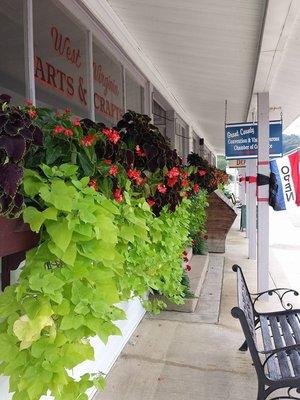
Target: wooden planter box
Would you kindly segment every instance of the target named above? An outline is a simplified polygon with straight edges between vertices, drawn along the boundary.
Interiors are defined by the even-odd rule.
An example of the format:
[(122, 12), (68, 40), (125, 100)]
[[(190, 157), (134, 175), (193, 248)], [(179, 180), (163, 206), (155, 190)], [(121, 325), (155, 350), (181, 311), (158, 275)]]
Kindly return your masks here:
[(16, 269), (25, 258), (25, 252), (38, 244), (39, 236), (31, 231), (29, 225), (24, 223), (22, 219), (7, 219), (0, 216), (0, 257), (2, 258), (1, 267), (1, 285), (2, 291), (8, 285), (10, 284), (10, 271)]
[(225, 245), (227, 234), (236, 218), (237, 214), (236, 210), (234, 206), (230, 200), (221, 192), (221, 191), (217, 190), (210, 194), (208, 201), (209, 205), (207, 209), (207, 217), (206, 228), (208, 237), (207, 244), (208, 251), (214, 253), (225, 253)]

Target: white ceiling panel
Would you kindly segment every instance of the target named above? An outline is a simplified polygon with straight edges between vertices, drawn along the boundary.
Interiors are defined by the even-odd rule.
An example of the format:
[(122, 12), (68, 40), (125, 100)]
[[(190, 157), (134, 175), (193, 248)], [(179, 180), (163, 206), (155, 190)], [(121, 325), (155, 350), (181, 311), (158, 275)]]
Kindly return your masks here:
[(169, 88), (185, 110), (199, 126), (202, 134), (207, 138), (215, 151), (222, 152), (224, 145), (224, 101), (228, 99), (228, 120), (236, 122), (242, 121), (246, 118), (254, 80), (258, 56), (258, 51), (265, 7), (265, 0), (108, 0), (108, 2), (152, 63), (159, 71)]

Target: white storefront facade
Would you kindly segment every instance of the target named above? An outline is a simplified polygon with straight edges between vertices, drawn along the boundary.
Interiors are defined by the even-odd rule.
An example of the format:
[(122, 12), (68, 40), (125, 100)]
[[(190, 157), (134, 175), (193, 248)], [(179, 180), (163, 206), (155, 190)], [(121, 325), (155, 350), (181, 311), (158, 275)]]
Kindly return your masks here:
[[(98, 1), (52, 0), (0, 0), (0, 52), (1, 56), (0, 71), (0, 92), (11, 95), (13, 104), (22, 104), (28, 99), (38, 106), (60, 109), (70, 108), (79, 118), (89, 118), (113, 126), (127, 109), (150, 115), (160, 128), (162, 133), (170, 139), (172, 145), (178, 149), (180, 155), (184, 158), (193, 150), (193, 143), (200, 144), (200, 133), (196, 132), (188, 117), (159, 81), (151, 81), (148, 71), (135, 65), (131, 60), (129, 45), (124, 48), (113, 38), (105, 28), (105, 12), (106, 2)], [(112, 337), (105, 347), (97, 337), (93, 339), (96, 357), (96, 361), (79, 366), (73, 374), (77, 375), (87, 372), (108, 372), (145, 313), (139, 301), (135, 300), (121, 305), (127, 313), (128, 320), (119, 323), (123, 337)], [(9, 399), (7, 378), (0, 376), (0, 399)], [(117, 25), (114, 33), (118, 34)]]

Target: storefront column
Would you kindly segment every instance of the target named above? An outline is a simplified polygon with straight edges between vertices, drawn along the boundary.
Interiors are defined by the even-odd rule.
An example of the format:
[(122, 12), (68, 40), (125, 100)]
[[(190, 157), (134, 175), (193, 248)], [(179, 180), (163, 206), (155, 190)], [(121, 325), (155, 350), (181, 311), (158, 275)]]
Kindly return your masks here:
[(27, 99), (31, 101), (35, 106), (36, 102), (35, 90), (34, 63), (34, 52), (33, 29), (33, 7), (32, 0), (26, 0), (24, 3), (24, 30), (25, 64), (25, 73), (26, 95)]
[(87, 54), (87, 67), (86, 65), (87, 73), (87, 86), (88, 84), (87, 90), (88, 94), (87, 98), (88, 100), (88, 104), (89, 116), (91, 120), (95, 121), (95, 117), (94, 96), (94, 84), (93, 63), (93, 36), (91, 31), (88, 31), (87, 34), (86, 42)]
[[(259, 292), (269, 290), (269, 185), (264, 185), (262, 186), (258, 186), (258, 193), (257, 197), (258, 205), (258, 226), (257, 247), (258, 251), (257, 266), (257, 286)], [(266, 176), (270, 176), (269, 157), (269, 93), (258, 93), (257, 101), (258, 107), (258, 164), (257, 173)]]
[(246, 178), (250, 176), (249, 171), (249, 160), (246, 160), (245, 175), (245, 191), (246, 209), (246, 238), (249, 238), (249, 225), (250, 227), (249, 218), (249, 211), (248, 209), (250, 201), (249, 192), (249, 180)]

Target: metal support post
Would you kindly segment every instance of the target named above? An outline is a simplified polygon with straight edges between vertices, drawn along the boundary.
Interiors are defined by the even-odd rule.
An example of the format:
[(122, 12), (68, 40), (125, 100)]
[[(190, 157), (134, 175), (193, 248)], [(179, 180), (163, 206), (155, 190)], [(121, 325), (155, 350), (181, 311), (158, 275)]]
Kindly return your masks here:
[(249, 217), (249, 229), (248, 234), (249, 232), (248, 251), (248, 255), (249, 259), (256, 259), (256, 246), (257, 226), (257, 222), (256, 199), (256, 170), (257, 168), (256, 163), (256, 159), (248, 159), (249, 169), (249, 178), (248, 176), (249, 183), (248, 188), (249, 198), (249, 202), (247, 206)]
[[(264, 291), (269, 289), (269, 203), (269, 185), (265, 185), (261, 186), (258, 186), (257, 198), (258, 206), (258, 224), (257, 247), (258, 251), (257, 266), (257, 286), (259, 292)], [(270, 174), (269, 159), (269, 93), (258, 93), (257, 101), (258, 105), (258, 166), (257, 170), (258, 174), (269, 176)]]
[(245, 191), (246, 209), (246, 238), (249, 238), (249, 225), (250, 227), (249, 218), (249, 211), (248, 209), (250, 201), (249, 192), (249, 182), (246, 178), (249, 177), (250, 173), (249, 160), (246, 160), (245, 174)]

